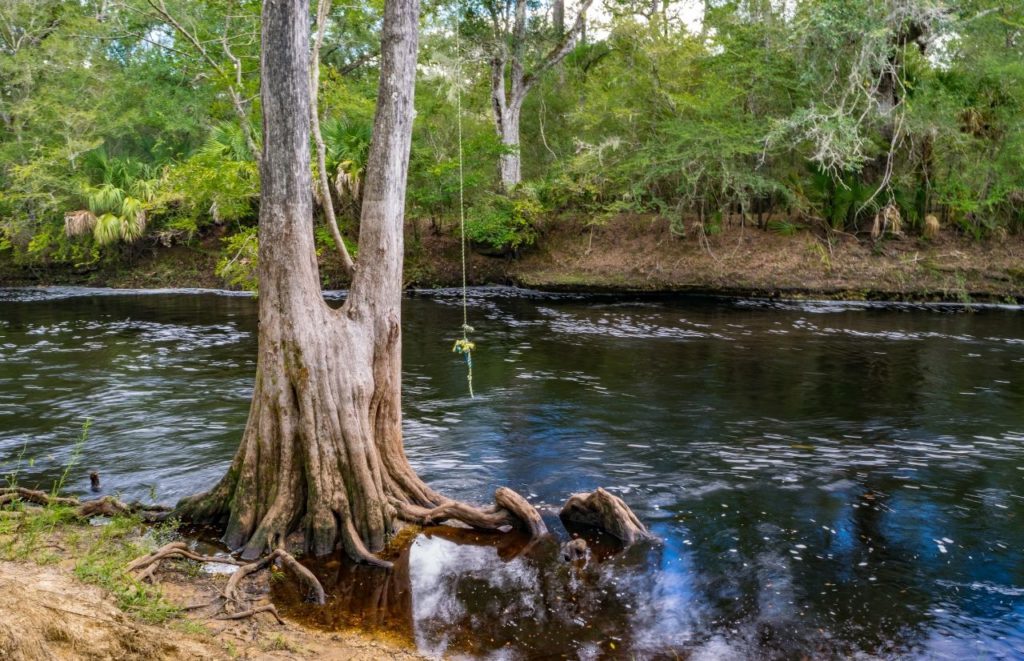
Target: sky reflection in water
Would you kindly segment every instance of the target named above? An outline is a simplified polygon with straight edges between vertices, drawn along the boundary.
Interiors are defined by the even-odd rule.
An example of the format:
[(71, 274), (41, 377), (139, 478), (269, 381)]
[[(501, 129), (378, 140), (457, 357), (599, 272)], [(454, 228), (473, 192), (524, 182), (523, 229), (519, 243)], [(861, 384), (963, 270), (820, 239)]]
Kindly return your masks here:
[[(541, 506), (558, 506), (570, 492), (603, 485), (623, 496), (665, 543), (592, 565), (578, 576), (557, 560), (554, 543), (518, 555), (482, 542), (457, 545), (439, 533), (418, 539), (407, 552), (406, 570), (387, 579), (337, 567), (337, 581), (380, 588), (339, 594), (324, 626), (356, 622), (394, 629), (424, 649), (514, 658), (556, 652), (587, 657), (651, 656), (674, 648), (699, 658), (873, 655), (930, 658), (1024, 657), (1024, 326), (1019, 310), (964, 312), (806, 304), (553, 298), (499, 290), (475, 293), (471, 298), (477, 399), (466, 398), (464, 365), (449, 351), (462, 319), (455, 293), (408, 299), (404, 326), (406, 443), (412, 463), (439, 491), (483, 503), (500, 483), (519, 490)], [(23, 448), (35, 465), (22, 465), (22, 480), (46, 483), (67, 458), (84, 415), (95, 419), (83, 461), (103, 473), (105, 486), (130, 498), (173, 500), (209, 485), (226, 467), (244, 424), (255, 358), (255, 305), (249, 298), (197, 293), (119, 295), (64, 289), (0, 294), (0, 469), (10, 470)], [(88, 489), (84, 470), (72, 488)]]

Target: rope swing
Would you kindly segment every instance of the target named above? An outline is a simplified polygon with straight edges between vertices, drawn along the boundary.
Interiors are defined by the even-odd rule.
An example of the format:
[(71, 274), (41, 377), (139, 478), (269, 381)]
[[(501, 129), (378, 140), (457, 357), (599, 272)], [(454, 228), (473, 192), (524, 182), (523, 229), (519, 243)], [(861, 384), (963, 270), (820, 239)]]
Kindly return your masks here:
[(461, 329), (462, 337), (453, 344), (453, 352), (463, 355), (467, 366), (467, 382), (470, 397), (474, 398), (472, 370), (472, 352), (475, 348), (475, 344), (469, 340), (469, 335), (474, 329), (468, 323), (467, 276), (464, 187), (463, 140), (462, 111), (461, 95), (462, 71), (459, 18), (456, 11), (455, 22), (456, 77), (455, 81), (458, 149), (459, 212), (460, 228), (461, 263), (462, 287), (462, 307), (463, 317)]

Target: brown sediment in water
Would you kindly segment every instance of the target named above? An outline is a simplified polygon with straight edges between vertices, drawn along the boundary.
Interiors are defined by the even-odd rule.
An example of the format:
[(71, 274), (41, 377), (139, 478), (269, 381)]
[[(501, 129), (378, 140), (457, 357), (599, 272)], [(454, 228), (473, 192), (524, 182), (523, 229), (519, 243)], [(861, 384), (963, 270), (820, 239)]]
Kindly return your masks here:
[[(323, 632), (359, 629), (401, 645), (416, 645), (427, 654), (482, 657), (509, 652), (524, 658), (571, 658), (582, 648), (601, 650), (612, 659), (629, 637), (629, 608), (615, 607), (617, 596), (601, 585), (601, 572), (617, 573), (615, 567), (598, 567), (606, 561), (624, 559), (621, 543), (595, 529), (575, 528), (587, 538), (588, 552), (586, 563), (563, 562), (558, 538), (549, 536), (537, 541), (517, 532), (499, 534), (446, 526), (431, 526), (407, 535), (389, 556), (394, 564), (390, 572), (353, 563), (340, 556), (327, 559), (304, 558), (303, 563), (319, 578), (329, 596), (324, 608), (305, 602), (300, 588), (290, 581), (276, 581), (271, 584), (271, 598), (285, 616)], [(575, 622), (583, 615), (601, 623), (582, 632)], [(421, 555), (413, 561), (414, 545)]]

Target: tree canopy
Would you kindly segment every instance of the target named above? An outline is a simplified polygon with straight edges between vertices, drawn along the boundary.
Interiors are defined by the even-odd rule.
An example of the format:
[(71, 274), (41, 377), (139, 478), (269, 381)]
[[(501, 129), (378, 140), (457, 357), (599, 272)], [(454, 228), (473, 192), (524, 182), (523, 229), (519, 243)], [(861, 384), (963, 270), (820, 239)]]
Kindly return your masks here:
[[(596, 220), (622, 211), (668, 216), (679, 233), (719, 231), (724, 218), (739, 216), (783, 232), (790, 222), (813, 222), (840, 232), (862, 228), (886, 207), (898, 209), (908, 230), (919, 230), (929, 214), (970, 238), (1020, 231), (1024, 211), (1024, 7), (994, 0), (745, 0), (705, 2), (701, 11), (670, 1), (605, 0), (594, 4), (564, 60), (548, 68), (545, 58), (564, 43), (581, 3), (433, 3), (424, 10), (408, 200), (409, 215), (437, 221), (457, 217), (458, 175), (455, 89), (461, 88), (469, 235), (475, 241), (514, 248), (534, 241), (537, 217), (584, 213)], [(210, 236), (223, 237), (223, 275), (242, 284), (254, 266), (259, 187), (259, 8), (257, 0), (224, 0), (196, 3), (179, 0), (11, 0), (0, 7), (0, 257), (20, 264), (86, 266), (130, 255), (144, 246), (194, 242)], [(332, 3), (322, 29), (318, 99), (325, 148), (326, 190), (316, 185), (317, 210), (330, 203), (353, 252), (377, 88), (382, 2), (359, 5)], [(498, 135), (493, 112), (495, 53), (521, 57), (531, 85), (521, 104), (518, 143)], [(521, 156), (521, 182), (503, 187), (499, 164), (513, 150)], [(509, 34), (491, 20), (522, 9), (522, 33)], [(333, 251), (331, 233), (322, 224), (317, 232), (318, 249)], [(511, 90), (515, 66), (508, 65), (500, 73)]]

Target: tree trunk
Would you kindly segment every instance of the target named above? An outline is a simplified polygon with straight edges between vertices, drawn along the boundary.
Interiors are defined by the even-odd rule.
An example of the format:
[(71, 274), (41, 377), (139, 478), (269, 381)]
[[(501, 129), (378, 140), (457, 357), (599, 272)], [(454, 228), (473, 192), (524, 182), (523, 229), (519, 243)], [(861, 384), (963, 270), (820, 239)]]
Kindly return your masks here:
[(506, 192), (510, 191), (521, 182), (520, 127), (521, 106), (522, 100), (513, 100), (501, 115), (499, 126), (499, 137), (505, 150), (500, 157), (499, 163), (502, 188)]
[(262, 27), (262, 99), (265, 144), (261, 170), (259, 281), (259, 343), (256, 381), (248, 422), (230, 469), (212, 491), (182, 501), (176, 510), (184, 519), (225, 525), (224, 542), (251, 559), (294, 538), (303, 549), (322, 556), (341, 546), (351, 558), (388, 566), (371, 554), (381, 551), (401, 519), (418, 523), (457, 518), (484, 529), (512, 525), (536, 530), (535, 510), (513, 492), (491, 508), (478, 509), (440, 497), (416, 476), (405, 457), (401, 432), (401, 305), (404, 199), (412, 128), (419, 0), (387, 0), (385, 7), (379, 99), (368, 163), (359, 242), (361, 256), (346, 304), (334, 311), (321, 296), (312, 229), (312, 189), (309, 142), (310, 108), (308, 0), (264, 0)]
[[(526, 70), (527, 10), (527, 0), (514, 0), (514, 19), (510, 30), (508, 22), (496, 5), (489, 6), (495, 42), (502, 45), (491, 61), (491, 90), (492, 110), (497, 134), (504, 148), (499, 160), (499, 172), (503, 191), (508, 192), (521, 182), (520, 121), (522, 104), (530, 91), (547, 71), (561, 62), (572, 50), (584, 32), (586, 13), (593, 0), (583, 0), (572, 27), (566, 32), (559, 27), (559, 40), (528, 74)], [(562, 7), (563, 16), (560, 20), (564, 23), (564, 5), (556, 5), (556, 19), (558, 7)]]

